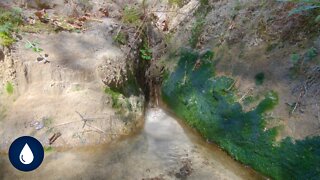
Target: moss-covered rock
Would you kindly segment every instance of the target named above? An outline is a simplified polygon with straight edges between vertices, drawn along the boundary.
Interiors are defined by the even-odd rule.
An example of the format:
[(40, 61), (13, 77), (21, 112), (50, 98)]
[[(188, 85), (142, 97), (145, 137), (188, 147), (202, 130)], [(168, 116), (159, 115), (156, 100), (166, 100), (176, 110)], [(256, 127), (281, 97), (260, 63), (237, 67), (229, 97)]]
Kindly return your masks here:
[(250, 166), (264, 174), (275, 179), (315, 179), (320, 178), (320, 170), (319, 166), (320, 158), (320, 137), (314, 137), (295, 141), (290, 138), (287, 138), (279, 142), (275, 140), (277, 133), (277, 127), (269, 129), (265, 127), (266, 121), (264, 116), (265, 112), (270, 110), (276, 106), (278, 102), (278, 95), (274, 92), (269, 92), (256, 108), (248, 112), (245, 112), (235, 98), (233, 86), (234, 80), (225, 76), (219, 77), (215, 76), (214, 69), (213, 54), (210, 50), (202, 55), (190, 49), (182, 51), (179, 62), (175, 71), (163, 82), (162, 89), (162, 96), (164, 100), (175, 113), (186, 121), (191, 126), (199, 131), (208, 140), (216, 143), (236, 159)]

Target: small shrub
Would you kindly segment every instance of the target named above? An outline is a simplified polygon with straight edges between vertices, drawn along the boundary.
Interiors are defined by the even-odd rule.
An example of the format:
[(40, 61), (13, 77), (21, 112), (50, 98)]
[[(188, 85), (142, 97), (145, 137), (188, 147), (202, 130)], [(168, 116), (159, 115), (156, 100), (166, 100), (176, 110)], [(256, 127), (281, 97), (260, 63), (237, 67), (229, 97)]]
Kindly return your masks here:
[(308, 49), (307, 49), (305, 53), (304, 54), (300, 54), (296, 53), (291, 54), (290, 60), (292, 64), (292, 66), (290, 69), (291, 75), (296, 76), (302, 72), (303, 72), (304, 69), (310, 66), (311, 63), (308, 63), (314, 60), (318, 55), (318, 52), (316, 48), (312, 47)]
[(140, 55), (141, 59), (146, 60), (151, 60), (152, 58), (152, 50), (147, 46), (149, 45), (144, 44), (143, 47), (138, 51), (140, 51)]
[(306, 61), (310, 61), (314, 59), (318, 54), (317, 49), (313, 47), (312, 47), (308, 49), (304, 55), (305, 62)]
[(124, 9), (122, 20), (125, 23), (129, 24), (138, 25), (140, 21), (140, 18), (141, 14), (138, 8), (133, 6), (126, 6)]
[(9, 10), (7, 10), (0, 8), (0, 44), (4, 46), (9, 46), (15, 42), (15, 40), (12, 33), (16, 31), (17, 31), (17, 27), (22, 24), (22, 22), (21, 9), (16, 8)]
[[(320, 9), (320, 1), (316, 0), (280, 0), (278, 1), (285, 2), (290, 2), (297, 3), (298, 5), (298, 6), (289, 12), (289, 16), (296, 14), (300, 14), (304, 12), (309, 12), (313, 11), (317, 9)], [(320, 22), (320, 15), (319, 12), (317, 16), (316, 14), (315, 20), (316, 22)]]
[(128, 38), (127, 40), (127, 35), (123, 32), (120, 31), (118, 34), (113, 37), (113, 40), (118, 43), (123, 45), (127, 44)]

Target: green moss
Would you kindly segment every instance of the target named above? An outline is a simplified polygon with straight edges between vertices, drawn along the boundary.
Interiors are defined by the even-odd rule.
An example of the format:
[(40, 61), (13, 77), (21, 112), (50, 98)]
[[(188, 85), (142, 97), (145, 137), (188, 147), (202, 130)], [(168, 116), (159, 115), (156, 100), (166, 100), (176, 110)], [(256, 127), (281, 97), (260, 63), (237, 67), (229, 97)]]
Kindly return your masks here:
[(111, 95), (112, 101), (112, 107), (116, 109), (117, 109), (121, 108), (121, 103), (119, 102), (119, 98), (121, 94), (121, 93), (118, 92), (111, 89), (107, 87), (106, 87), (104, 91), (105, 93)]
[[(210, 59), (201, 57), (198, 52), (191, 50), (184, 50), (180, 56), (180, 60), (175, 70), (164, 82), (162, 86), (162, 95), (164, 100), (175, 113), (184, 120), (192, 127), (196, 129), (208, 140), (216, 143), (233, 157), (243, 163), (252, 167), (267, 176), (277, 179), (311, 179), (320, 179), (320, 170), (319, 166), (320, 158), (320, 137), (314, 137), (295, 141), (289, 138), (278, 142), (274, 139), (277, 135), (278, 131), (277, 127), (269, 129), (265, 129), (266, 121), (265, 113), (275, 107), (278, 102), (278, 97), (276, 93), (272, 91), (264, 95), (264, 99), (260, 102), (256, 108), (248, 112), (243, 111), (242, 107), (237, 101), (234, 90), (230, 89), (230, 87), (234, 81), (230, 78), (224, 76), (220, 77), (215, 76), (213, 63), (213, 58)], [(200, 58), (201, 63), (200, 67), (194, 69), (196, 61)]]
[(11, 82), (7, 82), (6, 87), (6, 92), (10, 95), (12, 95), (14, 91), (14, 87), (12, 83)]

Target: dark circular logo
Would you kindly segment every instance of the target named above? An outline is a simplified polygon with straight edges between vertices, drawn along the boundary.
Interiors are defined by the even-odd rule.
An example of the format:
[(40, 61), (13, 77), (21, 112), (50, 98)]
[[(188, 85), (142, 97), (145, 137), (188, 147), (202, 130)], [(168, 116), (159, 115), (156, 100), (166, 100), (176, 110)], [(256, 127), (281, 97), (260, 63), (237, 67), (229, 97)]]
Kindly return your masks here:
[(9, 159), (12, 165), (17, 169), (21, 171), (30, 171), (34, 170), (40, 166), (44, 158), (44, 151), (43, 147), (40, 142), (36, 139), (32, 137), (28, 136), (24, 136), (17, 138), (11, 145), (9, 149)]

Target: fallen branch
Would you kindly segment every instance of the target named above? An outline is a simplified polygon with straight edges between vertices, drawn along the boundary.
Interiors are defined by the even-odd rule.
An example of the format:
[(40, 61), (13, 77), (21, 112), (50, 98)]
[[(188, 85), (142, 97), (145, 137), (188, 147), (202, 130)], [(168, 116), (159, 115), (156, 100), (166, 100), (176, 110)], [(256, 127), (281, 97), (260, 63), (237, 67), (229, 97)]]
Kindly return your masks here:
[(53, 136), (49, 138), (49, 145), (52, 145), (61, 135), (61, 134), (59, 131), (58, 133), (54, 133), (54, 135)]
[(254, 88), (250, 88), (239, 100), (240, 103), (253, 89)]
[(230, 91), (235, 85), (238, 81), (238, 79), (236, 79), (230, 86), (227, 90), (228, 91)]
[(303, 94), (301, 91), (300, 94), (296, 103), (295, 104), (295, 105), (292, 111), (291, 112), (292, 115), (297, 108), (300, 103), (301, 99), (301, 98), (303, 95)]
[(78, 122), (82, 122), (82, 120), (77, 120), (79, 121), (73, 121), (59, 124), (56, 125), (51, 127), (51, 128), (55, 128), (56, 127), (65, 125)]

